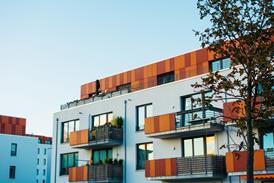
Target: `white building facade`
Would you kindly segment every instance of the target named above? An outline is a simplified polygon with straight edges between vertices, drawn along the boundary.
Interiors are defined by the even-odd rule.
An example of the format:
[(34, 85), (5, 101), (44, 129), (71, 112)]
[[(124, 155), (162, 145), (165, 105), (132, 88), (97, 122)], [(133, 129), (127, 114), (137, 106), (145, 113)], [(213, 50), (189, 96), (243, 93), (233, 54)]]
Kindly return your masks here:
[[(97, 82), (82, 86), (81, 100), (67, 104), (54, 114), (52, 169), (51, 183), (83, 182), (124, 182), (128, 183), (171, 182), (221, 182), (245, 182), (243, 170), (233, 164), (231, 172), (227, 171), (226, 154), (231, 150), (227, 148), (219, 148), (225, 144), (240, 143), (241, 139), (237, 135), (236, 127), (224, 123), (222, 118), (224, 103), (214, 103), (212, 107), (202, 106), (191, 100), (211, 93), (202, 93), (190, 86), (196, 82), (201, 81), (201, 77), (207, 73), (209, 69), (213, 70), (218, 69), (225, 73), (231, 64), (229, 59), (212, 60), (207, 54), (207, 50), (200, 50), (186, 54), (130, 71), (123, 73), (124, 77), (114, 76), (100, 80), (100, 87)], [(260, 175), (267, 172), (269, 175), (274, 173), (265, 163), (263, 168), (259, 168), (257, 174)], [(262, 146), (256, 145), (255, 149), (266, 148)], [(215, 62), (222, 62), (219, 66), (215, 67)], [(269, 135), (273, 137), (273, 131), (270, 130)], [(92, 87), (98, 88), (95, 93)], [(204, 67), (201, 72), (198, 67)], [(266, 142), (272, 143), (271, 138)], [(107, 90), (114, 87), (116, 89)], [(258, 178), (258, 182), (263, 181)], [(99, 88), (101, 92), (97, 93)]]

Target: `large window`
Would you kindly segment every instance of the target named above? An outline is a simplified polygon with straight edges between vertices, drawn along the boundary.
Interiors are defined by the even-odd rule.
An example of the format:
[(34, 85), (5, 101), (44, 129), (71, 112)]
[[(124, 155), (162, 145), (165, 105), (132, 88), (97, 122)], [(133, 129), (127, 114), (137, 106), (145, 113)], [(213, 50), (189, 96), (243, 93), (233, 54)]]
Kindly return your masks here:
[[(183, 111), (187, 112), (182, 116), (182, 121), (183, 125), (191, 125), (191, 122), (201, 120), (205, 118), (209, 118), (214, 116), (214, 113), (208, 110), (209, 111), (203, 111), (202, 108), (203, 108), (202, 101), (202, 94), (200, 93), (195, 94), (182, 97), (182, 111)], [(206, 98), (208, 97), (213, 94), (210, 92), (205, 92), (204, 97)], [(203, 113), (204, 112), (206, 113)]]
[(170, 72), (158, 75), (157, 78), (157, 85), (160, 85), (174, 81), (174, 71)]
[(101, 150), (96, 150), (92, 151), (92, 156), (93, 164), (98, 164), (103, 163), (106, 161), (104, 160), (111, 159), (112, 159), (112, 149), (105, 149)]
[(9, 178), (11, 179), (15, 179), (16, 169), (16, 167), (14, 166), (10, 166), (9, 173)]
[(186, 157), (199, 156), (207, 154), (208, 155), (215, 154), (215, 137), (213, 136), (210, 136), (206, 137), (200, 137), (187, 139), (183, 139), (183, 156)]
[(211, 72), (215, 72), (220, 70), (230, 68), (231, 64), (231, 62), (230, 58), (222, 58), (224, 59), (220, 59), (210, 62), (210, 70)]
[(136, 128), (137, 132), (139, 130), (144, 130), (144, 122), (145, 118), (153, 116), (152, 115), (152, 104), (144, 104), (146, 105), (137, 106), (136, 111), (137, 109), (137, 119)]
[(17, 144), (16, 143), (12, 143), (11, 146), (11, 156), (16, 156), (17, 154)]
[(72, 132), (79, 130), (79, 119), (70, 121), (66, 122), (63, 122), (62, 125), (62, 134), (61, 141), (62, 143), (69, 142), (70, 134)]
[(68, 175), (69, 168), (73, 167), (78, 166), (78, 152), (73, 152), (75, 153), (61, 154), (60, 174), (61, 175)]
[(108, 123), (112, 123), (111, 122), (113, 118), (113, 113), (111, 112), (107, 113), (106, 113), (98, 115), (93, 116), (93, 125), (91, 126), (95, 127), (102, 126)]
[(153, 158), (153, 143), (146, 143), (142, 144), (137, 144), (137, 161), (136, 168), (139, 169), (144, 169), (145, 167), (145, 161), (148, 160), (152, 160)]

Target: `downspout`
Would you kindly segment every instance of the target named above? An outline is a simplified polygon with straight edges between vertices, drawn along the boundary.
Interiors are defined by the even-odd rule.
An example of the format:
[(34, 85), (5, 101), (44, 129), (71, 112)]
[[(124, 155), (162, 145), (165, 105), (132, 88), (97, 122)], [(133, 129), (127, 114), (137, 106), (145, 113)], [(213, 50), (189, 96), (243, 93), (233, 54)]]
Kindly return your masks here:
[(55, 168), (54, 173), (55, 171), (54, 176), (55, 174), (54, 179), (54, 183), (56, 183), (56, 179), (57, 169), (57, 147), (58, 143), (57, 145), (58, 141), (58, 125), (59, 127), (58, 123), (59, 119), (57, 117), (56, 122), (56, 136), (55, 134), (56, 138), (55, 144), (56, 142), (55, 147)]
[(126, 169), (127, 169), (126, 165), (127, 161), (126, 163), (127, 159), (127, 152), (126, 141), (127, 143), (126, 138), (126, 129), (127, 113), (127, 100), (124, 100), (124, 111), (125, 109), (124, 114), (124, 122), (123, 126), (124, 130), (124, 140), (123, 138), (124, 142), (124, 159), (125, 157), (124, 164), (124, 181), (125, 183), (127, 182), (126, 179)]

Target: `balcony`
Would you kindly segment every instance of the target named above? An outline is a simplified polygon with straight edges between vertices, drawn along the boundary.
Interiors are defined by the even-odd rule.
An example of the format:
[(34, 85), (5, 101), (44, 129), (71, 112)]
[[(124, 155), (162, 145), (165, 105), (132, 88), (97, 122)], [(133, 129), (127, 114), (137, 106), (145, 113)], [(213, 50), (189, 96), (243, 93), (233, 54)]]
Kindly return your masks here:
[(174, 158), (167, 159), (149, 160), (146, 161), (145, 174), (146, 178), (149, 180), (172, 181), (187, 180), (197, 180), (195, 181), (208, 180), (222, 179), (226, 176), (225, 169), (225, 156), (207, 155), (209, 156), (186, 157)]
[(90, 130), (87, 129), (73, 132), (71, 132), (70, 137), (70, 146), (77, 148), (94, 149), (105, 148), (109, 148), (120, 145), (123, 143), (123, 128), (121, 128), (105, 125), (107, 126), (104, 126), (96, 127)]
[(123, 176), (123, 170), (122, 165), (116, 164), (102, 164), (98, 165), (92, 165), (90, 166), (88, 165), (80, 167), (74, 167), (69, 169), (69, 182), (82, 182), (95, 183), (99, 182), (112, 183), (118, 183), (122, 182)]
[(151, 117), (145, 119), (145, 132), (146, 136), (151, 137), (164, 139), (166, 138), (187, 137), (203, 135), (210, 135), (224, 130), (222, 115), (222, 109), (214, 107), (207, 107), (191, 110), (174, 113)]
[[(254, 175), (259, 177), (263, 175), (272, 175), (274, 180), (274, 151), (265, 151), (261, 149), (259, 150), (255, 150), (254, 153), (254, 164), (253, 162), (254, 170)], [(242, 176), (243, 180), (245, 178), (247, 167), (247, 151), (242, 151), (238, 152), (230, 152), (226, 153), (226, 169), (229, 176)]]

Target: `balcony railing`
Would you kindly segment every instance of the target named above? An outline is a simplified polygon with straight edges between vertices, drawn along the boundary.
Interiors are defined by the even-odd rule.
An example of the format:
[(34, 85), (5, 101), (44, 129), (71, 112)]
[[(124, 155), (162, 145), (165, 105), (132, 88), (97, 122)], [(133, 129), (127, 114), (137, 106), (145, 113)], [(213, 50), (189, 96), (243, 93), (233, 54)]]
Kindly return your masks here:
[(71, 102), (69, 102), (60, 106), (60, 110), (68, 109), (71, 108), (79, 106), (86, 104), (88, 104), (97, 101), (103, 100), (114, 97), (126, 94), (131, 92), (131, 90), (127, 88), (124, 88), (124, 89), (116, 91), (114, 91), (106, 93), (101, 93), (97, 95), (94, 95), (86, 99), (75, 100)]
[(88, 165), (80, 167), (74, 167), (69, 169), (69, 182), (95, 182), (93, 183), (102, 182), (107, 182), (118, 183), (122, 182), (123, 176), (123, 170), (122, 165), (116, 164), (103, 164), (99, 165)]
[(222, 114), (222, 109), (214, 107), (203, 107), (205, 108), (200, 108), (174, 113), (151, 117), (145, 119), (145, 134), (150, 137), (165, 138), (171, 138), (179, 136), (182, 137), (187, 137), (196, 135), (213, 134), (216, 132), (222, 131), (224, 128)]
[[(235, 175), (246, 175), (247, 165), (247, 151), (242, 151), (238, 152), (228, 152), (226, 155), (226, 168), (228, 175), (232, 176)], [(259, 175), (271, 173), (274, 173), (274, 152), (272, 151), (265, 151), (261, 149), (259, 150), (255, 150), (254, 153), (254, 164), (253, 162), (254, 170), (254, 175)]]
[(123, 142), (123, 128), (118, 127), (108, 126), (104, 126), (96, 127), (90, 130), (87, 130), (89, 129), (72, 132), (71, 131), (70, 138), (70, 146), (75, 147), (87, 148), (91, 148), (95, 149), (104, 147), (105, 148), (121, 145)]
[(225, 156), (207, 155), (209, 156), (186, 157), (174, 158), (167, 159), (151, 160), (146, 161), (146, 170), (145, 168), (146, 177), (150, 180), (185, 180), (189, 179), (194, 180), (200, 180), (221, 179), (226, 176), (225, 169)]

